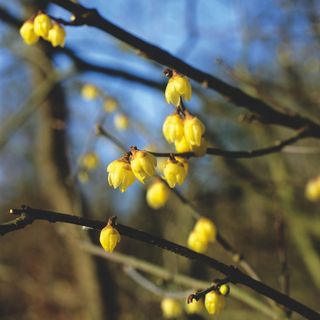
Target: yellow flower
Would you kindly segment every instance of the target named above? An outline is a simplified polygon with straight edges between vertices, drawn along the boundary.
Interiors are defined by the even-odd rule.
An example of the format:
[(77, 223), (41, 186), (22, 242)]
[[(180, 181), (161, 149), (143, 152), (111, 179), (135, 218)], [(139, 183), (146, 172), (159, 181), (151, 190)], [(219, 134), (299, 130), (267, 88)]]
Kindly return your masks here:
[(169, 191), (168, 187), (164, 183), (159, 180), (158, 180), (151, 185), (150, 185), (148, 189), (147, 188), (146, 198), (147, 202), (150, 207), (154, 209), (158, 209), (164, 206), (166, 203), (168, 199), (169, 195)]
[(190, 115), (190, 114), (186, 112), (186, 117), (184, 123), (184, 135), (188, 143), (192, 145), (193, 146), (200, 146), (202, 137), (205, 131), (205, 127), (203, 123), (196, 117)]
[(313, 179), (312, 179), (307, 183), (305, 191), (305, 195), (307, 199), (314, 202), (320, 199), (320, 176)]
[(184, 133), (184, 121), (180, 117), (178, 114), (170, 114), (165, 120), (162, 128), (163, 134), (165, 138), (169, 143), (173, 143), (178, 140), (182, 140)]
[(108, 181), (109, 185), (114, 187), (113, 188), (115, 189), (119, 187), (121, 192), (125, 192), (128, 187), (135, 181), (135, 177), (131, 169), (131, 167), (127, 160), (121, 159), (117, 159), (119, 160), (115, 160), (109, 164), (107, 168), (108, 176)]
[(47, 39), (49, 31), (52, 27), (52, 22), (49, 16), (43, 13), (41, 13), (37, 15), (34, 20), (34, 31), (37, 35), (42, 37), (45, 39)]
[(110, 225), (108, 225), (102, 229), (100, 233), (100, 237), (99, 239), (101, 244), (105, 251), (112, 253), (114, 250), (116, 246), (120, 241), (121, 238), (119, 233), (117, 229), (116, 229)]
[(140, 182), (144, 183), (146, 178), (150, 176), (153, 176), (155, 173), (157, 162), (156, 158), (150, 153), (142, 150), (143, 151), (135, 149), (137, 148), (133, 148), (131, 149), (132, 155), (130, 158), (131, 167), (133, 172), (136, 177)]
[(212, 292), (207, 293), (205, 297), (205, 306), (208, 313), (213, 315), (218, 314), (221, 312), (225, 305), (225, 300), (224, 296), (220, 294), (215, 291), (210, 291)]
[(34, 31), (34, 24), (32, 21), (28, 20), (29, 21), (24, 22), (20, 29), (20, 34), (24, 42), (28, 45), (32, 45), (36, 43), (39, 39), (39, 37)]
[(201, 300), (198, 301), (194, 299), (193, 300), (191, 303), (186, 303), (185, 309), (186, 309), (187, 314), (197, 314), (201, 313), (203, 308), (203, 304)]
[(190, 84), (188, 78), (182, 75), (175, 73), (172, 76), (169, 80), (165, 90), (165, 96), (167, 103), (171, 103), (177, 107), (180, 105), (181, 97), (185, 99), (186, 100), (190, 100), (191, 98), (192, 93), (192, 89)]
[(179, 151), (179, 153), (192, 151), (192, 147), (188, 142), (184, 136), (179, 140), (176, 140), (174, 144), (175, 144), (175, 148), (178, 153)]
[(186, 177), (187, 173), (185, 166), (183, 163), (175, 159), (168, 159), (165, 166), (163, 171), (164, 177), (167, 182), (172, 189), (177, 183), (180, 185), (183, 183)]
[(47, 40), (51, 43), (53, 47), (57, 47), (58, 46), (63, 47), (65, 43), (65, 39), (66, 35), (64, 28), (59, 24), (55, 23), (51, 29), (49, 30)]
[(180, 162), (183, 163), (186, 175), (188, 174), (189, 166), (187, 159), (183, 157), (176, 156), (175, 159)]
[(182, 315), (182, 308), (179, 302), (178, 301), (171, 298), (164, 298), (161, 302), (161, 307), (163, 314), (164, 317), (168, 319), (171, 318), (176, 318)]
[(108, 97), (104, 99), (103, 106), (105, 111), (108, 112), (112, 112), (116, 109), (118, 105), (117, 101), (114, 98)]
[(81, 93), (82, 97), (87, 100), (93, 100), (97, 98), (99, 96), (100, 92), (99, 88), (96, 86), (92, 84), (85, 84), (82, 88)]
[(203, 235), (208, 242), (214, 242), (216, 239), (217, 234), (217, 230), (215, 225), (210, 219), (203, 217), (197, 221), (197, 222), (194, 228), (194, 231), (198, 234), (199, 234)]
[(115, 127), (119, 130), (124, 130), (128, 128), (129, 122), (128, 118), (124, 115), (122, 114), (117, 114), (114, 119), (114, 123)]
[(230, 292), (230, 288), (228, 284), (223, 284), (221, 285), (220, 285), (219, 289), (219, 293), (224, 296), (227, 296)]
[(189, 248), (199, 253), (203, 253), (206, 252), (208, 246), (208, 242), (202, 235), (198, 233), (193, 230), (189, 235), (187, 243)]
[(80, 162), (82, 166), (88, 170), (92, 170), (96, 168), (100, 163), (99, 158), (96, 153), (92, 152), (88, 152), (81, 158)]

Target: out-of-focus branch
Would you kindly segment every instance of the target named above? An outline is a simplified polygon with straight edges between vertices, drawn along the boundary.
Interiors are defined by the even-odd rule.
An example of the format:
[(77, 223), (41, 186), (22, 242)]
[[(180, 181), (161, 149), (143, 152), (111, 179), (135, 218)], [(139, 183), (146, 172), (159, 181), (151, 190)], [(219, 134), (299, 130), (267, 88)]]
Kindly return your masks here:
[(161, 64), (172, 68), (198, 82), (220, 93), (237, 106), (246, 108), (257, 115), (259, 120), (266, 124), (274, 124), (283, 126), (294, 129), (308, 128), (312, 136), (320, 137), (320, 125), (311, 120), (292, 112), (283, 113), (275, 109), (263, 101), (248, 95), (239, 89), (230, 85), (211, 75), (189, 65), (183, 61), (164, 50), (141, 39), (105, 19), (94, 9), (88, 9), (80, 4), (69, 1), (61, 0), (51, 0), (51, 2), (71, 12), (77, 18), (72, 23), (62, 20), (58, 20), (69, 25), (88, 25), (99, 29), (108, 33), (118, 39), (126, 43), (139, 50), (144, 56)]
[[(230, 283), (241, 284), (265, 296), (270, 298), (279, 304), (301, 315), (307, 319), (316, 320), (320, 319), (320, 314), (294, 299), (270, 287), (263, 283), (248, 276), (233, 266), (229, 266), (213, 258), (207, 256), (203, 254), (197, 253), (185, 247), (162, 238), (157, 237), (145, 232), (120, 224), (116, 224), (115, 226), (121, 235), (170, 251), (176, 254), (201, 263), (220, 272), (229, 278)], [(33, 209), (25, 206), (21, 209), (10, 209), (10, 213), (15, 214), (20, 216), (24, 214), (32, 220), (42, 220), (50, 222), (60, 222), (87, 227), (93, 229), (100, 230), (107, 224), (101, 221), (93, 220), (67, 214), (37, 209)], [(19, 227), (24, 228), (23, 223)], [(26, 224), (30, 224), (30, 220)]]

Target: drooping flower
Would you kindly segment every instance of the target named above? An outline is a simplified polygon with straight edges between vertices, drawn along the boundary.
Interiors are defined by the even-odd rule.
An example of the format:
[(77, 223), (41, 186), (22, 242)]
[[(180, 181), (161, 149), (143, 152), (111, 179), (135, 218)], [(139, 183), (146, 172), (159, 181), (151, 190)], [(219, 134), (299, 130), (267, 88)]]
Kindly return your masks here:
[(168, 188), (165, 184), (165, 183), (159, 180), (157, 180), (157, 181), (150, 185), (147, 190), (146, 197), (147, 202), (150, 207), (154, 209), (158, 209), (164, 206), (168, 200), (169, 194), (170, 193)]
[(177, 184), (181, 185), (184, 181), (187, 175), (186, 167), (185, 167), (184, 163), (179, 161), (176, 159), (168, 159), (165, 166), (163, 171), (164, 177), (170, 187), (173, 188)]
[(183, 137), (179, 140), (177, 140), (174, 142), (176, 151), (179, 152), (179, 153), (192, 151), (192, 145), (186, 140), (185, 136), (181, 136)]
[(203, 217), (201, 217), (196, 223), (194, 229), (194, 230), (197, 234), (201, 234), (205, 238), (207, 242), (214, 242), (216, 239), (217, 234), (217, 230), (215, 225), (210, 219)]
[(120, 241), (121, 237), (120, 234), (117, 229), (116, 229), (110, 225), (108, 225), (102, 229), (100, 233), (100, 237), (99, 239), (101, 244), (105, 251), (112, 253), (114, 250), (116, 246)]
[(184, 123), (184, 135), (188, 143), (192, 145), (193, 146), (200, 146), (202, 137), (205, 131), (205, 127), (204, 125), (198, 118), (191, 115), (187, 112), (184, 113), (186, 113), (186, 117)]
[(138, 150), (137, 148), (133, 147), (131, 149), (132, 156), (131, 154), (130, 161), (132, 170), (137, 179), (141, 182), (144, 183), (147, 177), (153, 176), (155, 173), (157, 162), (156, 158), (150, 153), (146, 151), (142, 150)]
[(33, 21), (29, 20), (25, 21), (27, 22), (24, 22), (20, 29), (20, 34), (24, 42), (28, 45), (32, 45), (36, 43), (39, 39), (39, 37), (34, 31), (34, 25)]
[(198, 233), (193, 230), (189, 235), (187, 243), (189, 248), (199, 253), (205, 253), (207, 249), (208, 245), (208, 241), (206, 240), (204, 236)]
[(165, 96), (167, 103), (175, 105), (177, 107), (179, 106), (181, 101), (181, 97), (186, 100), (190, 100), (191, 98), (192, 93), (192, 89), (189, 81), (188, 78), (175, 72), (173, 72), (173, 74), (170, 78), (166, 87), (165, 92)]
[(215, 291), (211, 291), (205, 295), (205, 305), (206, 309), (209, 314), (214, 315), (218, 314), (221, 312), (225, 305), (225, 297), (217, 292)]
[(163, 314), (164, 318), (170, 319), (171, 318), (176, 318), (182, 315), (182, 308), (180, 304), (177, 300), (170, 298), (164, 298), (161, 302), (161, 307)]
[(176, 113), (169, 115), (165, 120), (162, 128), (163, 134), (165, 138), (169, 143), (173, 143), (178, 140), (182, 140), (184, 133), (184, 122), (182, 118)]
[(132, 171), (130, 163), (127, 160), (123, 159), (117, 159), (110, 163), (107, 168), (108, 176), (108, 182), (111, 187), (112, 185), (114, 189), (119, 188), (121, 192), (125, 192), (128, 187), (135, 181), (135, 176)]
[(64, 28), (59, 24), (58, 23), (54, 23), (52, 27), (49, 31), (48, 33), (47, 40), (51, 43), (53, 47), (57, 47), (58, 46), (63, 47), (65, 43), (65, 39), (66, 35)]
[(52, 22), (49, 16), (44, 13), (41, 13), (37, 15), (34, 20), (34, 31), (37, 35), (42, 37), (47, 40), (49, 31), (52, 27)]

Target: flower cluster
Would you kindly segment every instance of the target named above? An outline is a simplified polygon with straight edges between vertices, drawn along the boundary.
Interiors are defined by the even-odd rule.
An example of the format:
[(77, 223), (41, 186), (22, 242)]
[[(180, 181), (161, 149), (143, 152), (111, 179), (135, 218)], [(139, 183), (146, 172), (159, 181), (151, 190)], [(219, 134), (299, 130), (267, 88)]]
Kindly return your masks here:
[(316, 177), (317, 178), (312, 179), (307, 183), (305, 191), (305, 195), (307, 199), (314, 202), (320, 199), (320, 176)]
[(22, 38), (27, 45), (32, 45), (38, 42), (40, 37), (47, 41), (49, 41), (54, 47), (59, 46), (63, 47), (64, 46), (66, 34), (64, 28), (60, 24), (53, 20), (47, 15), (41, 12), (36, 15), (36, 16), (31, 18), (24, 22), (20, 29), (20, 34)]
[(212, 221), (207, 218), (203, 217), (201, 217), (197, 222), (189, 235), (188, 240), (188, 244), (189, 248), (199, 253), (204, 253), (207, 249), (209, 243), (212, 242), (211, 243), (215, 242), (217, 234), (216, 226), (215, 225)]
[(230, 289), (229, 285), (225, 284), (221, 284), (217, 289), (210, 292), (205, 295), (205, 307), (208, 313), (212, 315), (216, 315), (220, 313), (224, 307), (225, 305), (225, 297), (229, 294), (230, 290)]
[(163, 134), (166, 140), (170, 143), (174, 143), (177, 152), (183, 152), (194, 151), (196, 155), (201, 156), (205, 154), (207, 148), (206, 141), (204, 137), (205, 127), (201, 120), (196, 117), (191, 115), (188, 111), (184, 111), (184, 118), (181, 117), (179, 113), (175, 113), (168, 116), (164, 122), (162, 128)]
[(121, 237), (117, 229), (115, 229), (112, 225), (108, 223), (108, 225), (101, 230), (99, 239), (101, 244), (105, 251), (112, 253), (114, 250), (116, 246), (120, 241)]
[(139, 150), (135, 147), (131, 147), (131, 151), (125, 155), (125, 156), (110, 163), (107, 168), (109, 185), (114, 187), (114, 189), (119, 188), (122, 193), (134, 182), (136, 178), (141, 182), (145, 183), (146, 178), (154, 175), (157, 163), (156, 158), (151, 154), (143, 150)]
[(154, 209), (158, 209), (163, 207), (166, 203), (169, 197), (169, 189), (166, 184), (162, 181), (161, 180), (157, 180), (149, 186), (147, 190), (146, 197), (147, 202), (150, 207)]

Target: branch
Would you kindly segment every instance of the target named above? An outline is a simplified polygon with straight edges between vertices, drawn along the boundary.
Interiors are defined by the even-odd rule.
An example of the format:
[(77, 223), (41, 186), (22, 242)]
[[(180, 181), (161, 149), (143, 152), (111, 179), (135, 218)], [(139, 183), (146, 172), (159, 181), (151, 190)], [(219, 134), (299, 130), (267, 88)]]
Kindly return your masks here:
[[(248, 276), (233, 266), (229, 266), (215, 259), (193, 251), (185, 247), (159, 237), (154, 236), (150, 234), (118, 223), (116, 227), (122, 236), (126, 236), (133, 239), (167, 250), (176, 254), (202, 263), (220, 272), (230, 279), (231, 283), (244, 285), (286, 307), (298, 313), (307, 319), (316, 320), (320, 319), (320, 314), (299, 302), (276, 290)], [(34, 220), (43, 220), (51, 222), (60, 222), (87, 227), (93, 229), (100, 230), (104, 227), (106, 223), (101, 221), (93, 220), (67, 214), (37, 209), (33, 209), (28, 207), (24, 207), (21, 209), (10, 209), (10, 213), (18, 215), (24, 220), (23, 215), (28, 218), (25, 224), (21, 223), (18, 227), (22, 228)], [(3, 231), (0, 225), (0, 234), (8, 233), (8, 231)]]
[[(320, 137), (320, 125), (312, 121), (293, 112), (283, 113), (274, 109), (273, 107), (258, 99), (248, 95), (239, 89), (230, 85), (211, 75), (193, 67), (164, 50), (141, 39), (105, 19), (94, 9), (88, 9), (77, 3), (64, 0), (51, 0), (51, 2), (71, 12), (75, 15), (76, 19), (71, 25), (88, 25), (102, 30), (120, 40), (137, 49), (144, 56), (161, 64), (172, 68), (211, 89), (220, 93), (237, 106), (246, 108), (259, 116), (259, 120), (266, 124), (274, 124), (283, 126), (294, 129), (308, 128), (312, 136)], [(70, 22), (59, 20), (62, 24), (63, 22), (70, 26)]]

